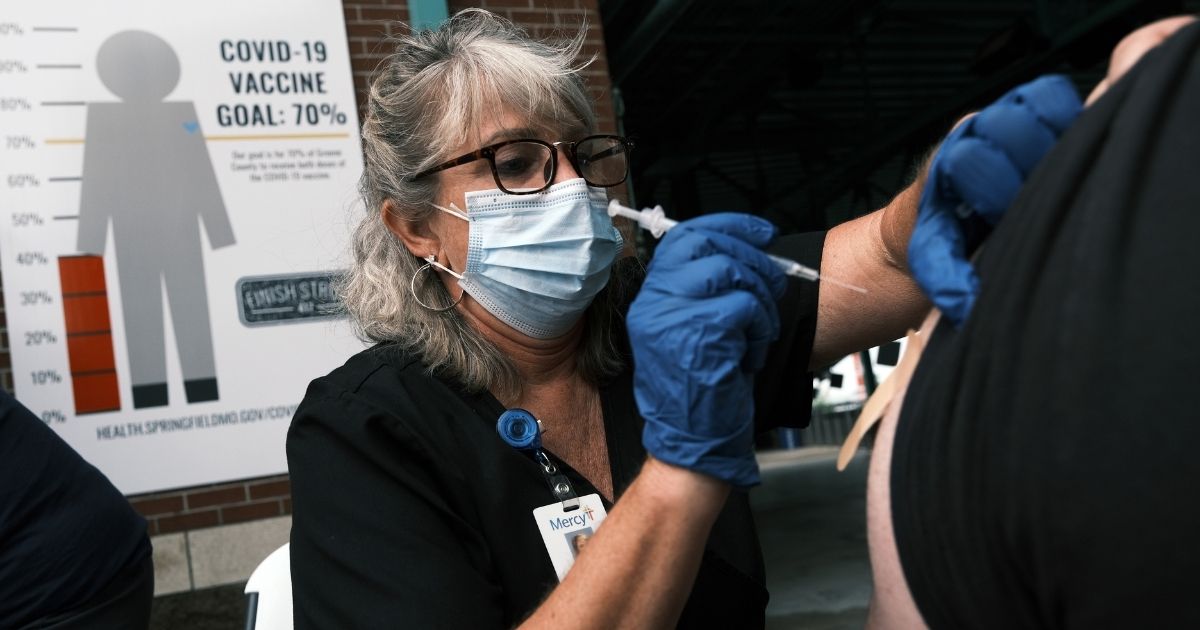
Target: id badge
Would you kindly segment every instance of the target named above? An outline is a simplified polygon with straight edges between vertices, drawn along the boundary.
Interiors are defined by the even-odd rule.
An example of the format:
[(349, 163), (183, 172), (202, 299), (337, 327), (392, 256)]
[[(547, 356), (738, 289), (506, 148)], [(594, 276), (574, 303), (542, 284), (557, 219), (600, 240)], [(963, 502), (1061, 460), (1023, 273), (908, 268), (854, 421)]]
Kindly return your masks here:
[(534, 509), (533, 514), (560, 582), (564, 579), (579, 553), (606, 517), (606, 511), (599, 495), (594, 493), (579, 498), (579, 505), (576, 509), (564, 511), (562, 502), (557, 502)]

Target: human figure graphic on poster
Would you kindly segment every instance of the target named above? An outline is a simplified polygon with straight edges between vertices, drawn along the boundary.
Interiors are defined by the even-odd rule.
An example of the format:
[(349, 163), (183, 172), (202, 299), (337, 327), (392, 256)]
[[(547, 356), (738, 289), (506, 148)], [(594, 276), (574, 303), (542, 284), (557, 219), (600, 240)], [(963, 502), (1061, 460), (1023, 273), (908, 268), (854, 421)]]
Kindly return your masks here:
[(215, 249), (235, 244), (235, 239), (192, 102), (163, 102), (178, 84), (181, 69), (178, 57), (166, 41), (148, 32), (132, 30), (111, 35), (101, 46), (96, 59), (97, 71), (105, 87), (122, 100), (115, 102), (88, 103), (77, 248), (83, 253), (103, 254), (111, 218), (135, 409), (168, 404), (162, 291), (165, 286), (188, 403), (219, 399), (198, 217), (203, 221), (210, 245)]

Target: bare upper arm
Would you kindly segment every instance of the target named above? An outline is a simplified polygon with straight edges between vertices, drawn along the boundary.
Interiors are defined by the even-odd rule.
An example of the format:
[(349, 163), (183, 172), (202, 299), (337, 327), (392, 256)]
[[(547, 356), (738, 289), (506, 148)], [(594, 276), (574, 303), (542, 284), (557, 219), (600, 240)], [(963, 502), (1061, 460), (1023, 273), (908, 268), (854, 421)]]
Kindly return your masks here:
[(899, 252), (905, 249), (915, 221), (917, 204), (920, 196), (920, 180), (894, 198), (885, 208), (835, 227), (828, 232), (822, 253), (820, 274), (867, 289), (866, 295), (829, 283), (822, 283), (819, 292), (817, 322), (810, 368), (822, 367), (850, 353), (896, 339), (918, 324), (922, 315), (928, 311), (929, 304), (913, 281)]
[[(867, 499), (867, 532), (874, 587), (866, 628), (877, 629), (909, 629), (926, 627), (907, 584), (901, 564), (894, 534), (891, 505), (890, 480), (893, 447), (900, 414), (908, 384), (923, 346), (922, 342), (914, 341), (909, 344), (907, 352), (918, 353), (911, 357), (906, 355), (890, 378), (900, 379), (891, 390), (895, 392), (880, 422), (873, 447), (868, 474)], [(909, 339), (928, 340), (939, 318), (935, 310), (925, 319), (917, 336)]]

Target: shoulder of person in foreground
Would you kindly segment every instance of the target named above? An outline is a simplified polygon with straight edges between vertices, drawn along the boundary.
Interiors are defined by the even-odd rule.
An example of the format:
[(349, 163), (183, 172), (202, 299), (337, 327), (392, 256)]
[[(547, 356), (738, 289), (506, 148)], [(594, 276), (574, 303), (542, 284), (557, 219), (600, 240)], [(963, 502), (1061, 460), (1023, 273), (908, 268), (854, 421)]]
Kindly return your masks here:
[(144, 520), (101, 472), (85, 460), (49, 427), (8, 393), (0, 390), (0, 542), (0, 611), (0, 627), (20, 627), (43, 616), (62, 613), (84, 605), (152, 552)]

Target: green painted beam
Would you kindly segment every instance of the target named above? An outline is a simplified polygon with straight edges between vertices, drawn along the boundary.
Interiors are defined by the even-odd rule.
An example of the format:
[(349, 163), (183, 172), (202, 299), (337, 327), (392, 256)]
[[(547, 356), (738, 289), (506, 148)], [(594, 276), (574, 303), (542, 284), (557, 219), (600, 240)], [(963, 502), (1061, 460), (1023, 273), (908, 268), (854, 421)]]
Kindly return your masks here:
[(446, 0), (409, 0), (408, 4), (411, 27), (415, 30), (436, 28), (449, 17), (448, 7)]

